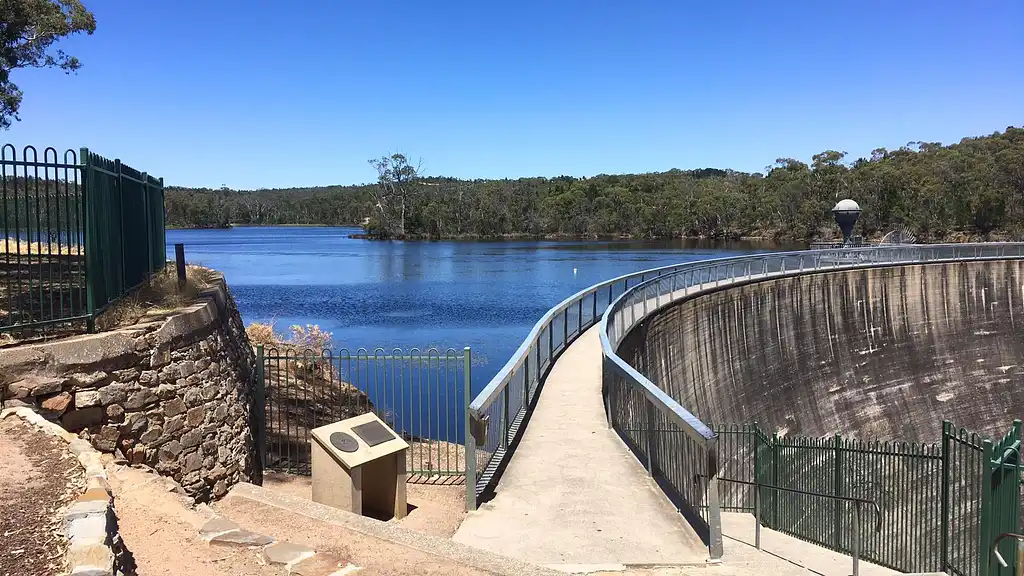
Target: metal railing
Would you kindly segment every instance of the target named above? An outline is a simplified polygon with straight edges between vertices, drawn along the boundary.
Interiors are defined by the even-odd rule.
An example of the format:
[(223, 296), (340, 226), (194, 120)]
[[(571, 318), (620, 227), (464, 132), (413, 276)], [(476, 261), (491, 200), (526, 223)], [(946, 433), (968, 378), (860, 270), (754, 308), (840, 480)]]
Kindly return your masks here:
[(406, 468), (411, 483), (450, 483), (465, 473), (463, 456), (459, 454), (465, 429), (464, 417), (469, 399), (471, 351), (426, 349), (326, 350), (266, 347), (259, 345), (256, 352), (256, 363), (265, 424), (262, 452), (264, 469), (306, 475), (311, 473), (310, 433), (314, 428), (372, 411), (410, 443)]
[(91, 330), (94, 318), (112, 303), (165, 265), (163, 182), (113, 160), (106, 159), (83, 148), (79, 151), (67, 150), (61, 155), (53, 148), (45, 148), (41, 156), (33, 146), (26, 146), (20, 153), (10, 143), (0, 147), (0, 332), (26, 332), (33, 334), (84, 324)]
[[(882, 266), (1016, 258), (1024, 258), (1024, 243), (973, 244), (867, 247), (751, 255), (696, 262), (666, 271), (660, 269), (654, 278), (634, 285), (609, 305), (602, 318), (600, 335), (604, 360), (606, 402), (609, 406), (609, 424), (617, 429), (640, 460), (648, 462), (648, 469), (661, 473), (658, 483), (708, 545), (711, 558), (721, 557), (721, 532), (719, 490), (716, 477), (719, 473), (716, 452), (717, 436), (702, 422), (616, 353), (627, 334), (656, 311), (689, 298), (725, 287), (772, 278), (817, 272)], [(672, 422), (693, 443), (680, 453), (662, 450), (673, 459), (659, 467), (654, 456), (667, 441), (665, 431), (665, 420)], [(684, 480), (700, 477), (702, 470), (710, 471), (701, 486)]]
[(873, 506), (875, 517), (874, 533), (880, 533), (882, 528), (882, 513), (877, 503), (873, 500), (854, 497), (847, 497), (763, 484), (759, 483), (727, 478), (720, 478), (719, 481), (723, 483), (733, 483), (753, 487), (755, 530), (755, 546), (756, 550), (762, 550), (761, 542), (762, 512), (760, 490), (767, 490), (826, 499), (841, 503), (846, 503), (854, 506), (854, 513), (851, 517), (851, 542), (852, 572), (853, 576), (859, 576), (859, 568), (861, 533), (861, 506), (866, 505)]

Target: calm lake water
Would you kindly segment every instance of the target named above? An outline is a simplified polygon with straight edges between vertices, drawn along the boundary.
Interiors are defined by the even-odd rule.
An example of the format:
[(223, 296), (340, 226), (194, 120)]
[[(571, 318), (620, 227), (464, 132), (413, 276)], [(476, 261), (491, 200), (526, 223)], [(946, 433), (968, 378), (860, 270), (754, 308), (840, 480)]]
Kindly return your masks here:
[(606, 279), (639, 270), (687, 261), (795, 247), (740, 242), (672, 241), (609, 241), (397, 242), (350, 239), (348, 235), (361, 231), (353, 228), (241, 227), (227, 230), (172, 230), (167, 232), (168, 257), (173, 260), (173, 244), (184, 243), (187, 261), (223, 271), (245, 322), (273, 321), (282, 333), (292, 324), (315, 324), (333, 333), (335, 345), (355, 349), (431, 347), (473, 350), (473, 391), (480, 390), (511, 356), (534, 324), (548, 309), (576, 291)]

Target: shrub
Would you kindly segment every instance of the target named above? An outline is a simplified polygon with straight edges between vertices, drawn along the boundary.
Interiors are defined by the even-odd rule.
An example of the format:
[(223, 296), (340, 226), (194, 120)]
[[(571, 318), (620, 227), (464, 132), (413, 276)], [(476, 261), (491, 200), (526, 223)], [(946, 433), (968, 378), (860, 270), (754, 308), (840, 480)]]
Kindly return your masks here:
[(282, 342), (274, 330), (274, 324), (272, 321), (267, 323), (255, 322), (250, 323), (246, 329), (246, 333), (252, 345), (276, 346)]
[(318, 352), (327, 349), (331, 349), (333, 335), (332, 333), (321, 330), (318, 325), (307, 325), (305, 327), (298, 325), (292, 325), (290, 328), (291, 335), (288, 342), (298, 347), (311, 349)]

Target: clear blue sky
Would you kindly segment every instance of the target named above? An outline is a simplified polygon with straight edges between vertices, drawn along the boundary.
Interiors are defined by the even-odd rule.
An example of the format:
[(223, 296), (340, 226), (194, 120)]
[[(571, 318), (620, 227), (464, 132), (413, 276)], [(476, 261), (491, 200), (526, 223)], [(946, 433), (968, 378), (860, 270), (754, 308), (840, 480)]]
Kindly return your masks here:
[(948, 142), (1024, 124), (1024, 2), (1013, 0), (750, 1), (746, 2), (517, 0), (508, 2), (296, 0), (292, 2), (204, 0), (142, 1), (84, 0), (99, 22), (95, 34), (63, 42), (62, 47), (81, 58), (84, 66), (74, 77), (55, 71), (17, 71), (12, 78), (26, 91), (21, 120), (3, 138), (14, 143), (90, 148), (181, 185), (246, 188), (360, 183), (376, 178), (366, 159), (397, 150), (424, 159), (427, 174), (469, 177), (573, 176), (713, 167), (760, 171), (780, 156), (802, 159), (830, 147), (862, 157), (878, 146), (896, 148), (912, 140)]

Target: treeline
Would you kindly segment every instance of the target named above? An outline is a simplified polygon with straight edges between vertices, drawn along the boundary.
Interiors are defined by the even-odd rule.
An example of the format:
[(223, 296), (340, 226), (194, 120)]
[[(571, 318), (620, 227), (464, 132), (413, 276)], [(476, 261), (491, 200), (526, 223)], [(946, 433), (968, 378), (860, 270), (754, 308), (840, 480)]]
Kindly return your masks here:
[(869, 157), (850, 161), (844, 152), (828, 150), (814, 156), (810, 165), (791, 158), (780, 158), (762, 174), (717, 169), (681, 170), (646, 174), (492, 180), (468, 180), (418, 176), (400, 155), (374, 162), (382, 177), (372, 185), (247, 191), (169, 188), (166, 197), (169, 225), (181, 227), (219, 227), (231, 224), (264, 225), (291, 224), (364, 225), (370, 234), (394, 237), (497, 237), (526, 235), (668, 237), (757, 237), (787, 239), (828, 238), (838, 234), (829, 210), (839, 198), (854, 198), (864, 210), (857, 231), (871, 238), (903, 225), (923, 240), (956, 239), (983, 236), (1020, 237), (1024, 231), (1024, 128), (1009, 127), (1004, 133), (964, 139), (954, 145), (914, 141), (896, 150), (875, 149)]

